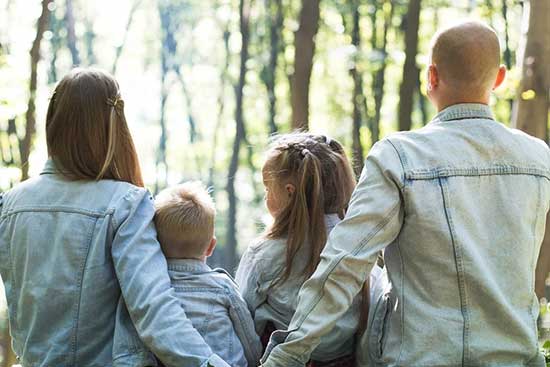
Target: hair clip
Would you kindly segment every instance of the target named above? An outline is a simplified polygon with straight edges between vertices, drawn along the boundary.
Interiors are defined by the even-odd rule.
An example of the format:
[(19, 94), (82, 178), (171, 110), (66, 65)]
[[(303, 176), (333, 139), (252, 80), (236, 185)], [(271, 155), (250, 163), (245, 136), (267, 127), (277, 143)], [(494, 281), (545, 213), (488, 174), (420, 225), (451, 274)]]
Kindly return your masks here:
[(325, 143), (328, 145), (330, 145), (332, 142), (331, 138), (325, 135), (324, 137), (325, 139)]
[(120, 94), (117, 94), (116, 96), (112, 98), (108, 98), (107, 100), (107, 104), (115, 108), (116, 108), (119, 102), (121, 101)]

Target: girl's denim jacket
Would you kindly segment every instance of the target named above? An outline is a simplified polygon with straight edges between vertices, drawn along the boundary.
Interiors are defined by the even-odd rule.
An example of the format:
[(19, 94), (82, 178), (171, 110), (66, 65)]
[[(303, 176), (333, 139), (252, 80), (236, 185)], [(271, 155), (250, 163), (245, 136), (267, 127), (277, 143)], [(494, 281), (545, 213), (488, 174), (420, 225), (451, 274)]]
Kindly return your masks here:
[[(304, 245), (296, 255), (293, 265), (292, 273), (288, 280), (282, 283), (274, 284), (281, 275), (285, 264), (286, 239), (264, 239), (248, 247), (241, 259), (236, 275), (236, 280), (253, 316), (257, 331), (261, 336), (267, 323), (272, 322), (277, 329), (287, 329), (298, 304), (298, 291), (306, 279), (299, 272), (304, 269), (308, 259), (307, 249)], [(336, 321), (336, 325), (330, 334), (324, 337), (313, 353), (312, 358), (321, 361), (326, 361), (354, 353), (355, 335), (358, 327), (361, 303), (361, 296), (354, 297), (352, 307)], [(340, 220), (336, 214), (325, 216), (325, 221), (329, 232)]]
[(376, 144), (370, 152), (345, 218), (331, 233), (317, 270), (300, 290), (298, 307), (287, 332), (274, 334), (263, 358), (264, 366), (302, 366), (325, 335), (331, 335), (338, 320), (345, 315), (375, 262), (377, 253), (385, 247), (385, 262), (392, 287), (371, 305), (372, 313), (362, 348), (367, 350), (372, 366), (544, 366), (544, 359), (538, 349), (536, 324), (538, 304), (534, 288), (535, 270), (550, 204), (550, 150), (544, 142), (495, 122), (488, 106), (477, 104), (460, 104), (446, 108), (427, 126), (419, 130), (394, 134)]
[(0, 197), (0, 273), (4, 281), (14, 350), (23, 366), (112, 366), (113, 337), (118, 300), (122, 295), (138, 331), (145, 344), (168, 366), (228, 366), (214, 354), (187, 318), (170, 284), (166, 262), (156, 238), (156, 232), (152, 222), (154, 211), (152, 200), (147, 190), (122, 182), (109, 180), (93, 181), (67, 181), (58, 171), (52, 161), (48, 162), (41, 175), (22, 183)]

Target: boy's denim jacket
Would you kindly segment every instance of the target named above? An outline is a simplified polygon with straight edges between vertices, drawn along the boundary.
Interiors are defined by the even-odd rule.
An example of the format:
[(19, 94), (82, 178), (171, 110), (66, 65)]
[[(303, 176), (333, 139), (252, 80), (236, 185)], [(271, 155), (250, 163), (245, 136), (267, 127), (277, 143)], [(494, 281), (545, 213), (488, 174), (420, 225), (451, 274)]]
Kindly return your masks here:
[[(257, 332), (262, 335), (267, 322), (272, 322), (277, 329), (287, 329), (298, 304), (298, 291), (306, 279), (300, 273), (306, 265), (309, 257), (307, 246), (302, 246), (294, 258), (292, 273), (288, 280), (283, 283), (274, 283), (283, 272), (286, 256), (286, 239), (264, 239), (248, 247), (241, 259), (236, 276), (237, 282), (253, 316)], [(358, 327), (361, 303), (361, 295), (354, 298), (353, 306), (344, 315), (337, 320), (336, 325), (329, 335), (322, 338), (320, 346), (313, 351), (312, 360), (327, 361), (354, 353), (355, 335)], [(325, 215), (325, 221), (329, 233), (340, 220), (337, 214)]]
[(170, 284), (166, 261), (160, 249), (153, 223), (154, 209), (150, 195), (146, 190), (123, 182), (109, 180), (93, 181), (69, 181), (60, 175), (53, 162), (49, 160), (41, 175), (22, 183), (0, 197), (0, 273), (5, 285), (13, 347), (23, 366), (112, 366), (113, 337), (117, 304), (122, 294), (139, 333), (147, 345), (168, 366), (228, 366), (214, 354), (187, 318)]
[(301, 289), (299, 305), (287, 332), (274, 334), (263, 358), (264, 366), (303, 366), (323, 336), (331, 333), (336, 322), (345, 314), (375, 261), (377, 252), (385, 248), (385, 261), (392, 288), (371, 305), (372, 313), (365, 340), (372, 366), (544, 366), (544, 359), (538, 350), (536, 324), (538, 304), (534, 289), (534, 275), (550, 203), (550, 151), (544, 142), (495, 122), (488, 105), (460, 104), (442, 110), (429, 125), (417, 131), (394, 134), (375, 145), (369, 155), (359, 183), (353, 195), (346, 217), (331, 233), (317, 270)]
[[(213, 351), (232, 367), (258, 366), (263, 347), (254, 329), (254, 324), (245, 302), (240, 294), (236, 284), (232, 278), (222, 269), (211, 269), (204, 261), (189, 259), (168, 259), (168, 267), (172, 285), (181, 304), (191, 322)], [(130, 320), (126, 314), (121, 314), (122, 318), (117, 321), (117, 329), (115, 333), (115, 342), (118, 347), (114, 350), (115, 356), (120, 356), (115, 364), (116, 367), (156, 366), (154, 358), (148, 359), (143, 358), (147, 352), (146, 348), (137, 337)]]

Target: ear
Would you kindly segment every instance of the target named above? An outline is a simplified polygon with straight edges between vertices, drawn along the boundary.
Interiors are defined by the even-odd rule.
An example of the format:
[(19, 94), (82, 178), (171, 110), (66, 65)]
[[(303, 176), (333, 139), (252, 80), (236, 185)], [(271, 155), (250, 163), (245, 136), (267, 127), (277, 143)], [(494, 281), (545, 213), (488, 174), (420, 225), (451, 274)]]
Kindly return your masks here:
[(289, 184), (285, 185), (285, 188), (288, 194), (288, 196), (290, 196), (294, 194), (296, 190), (295, 186), (292, 184)]
[(211, 241), (206, 251), (205, 255), (206, 257), (210, 257), (213, 253), (217, 243), (217, 238), (214, 236), (211, 240)]
[(439, 84), (439, 77), (437, 68), (435, 64), (430, 64), (428, 68), (428, 75), (427, 86), (428, 92), (433, 90), (437, 88)]
[(499, 68), (495, 82), (492, 89), (494, 90), (500, 86), (504, 81), (506, 76), (506, 71), (507, 73), (506, 67), (503, 65), (502, 64)]

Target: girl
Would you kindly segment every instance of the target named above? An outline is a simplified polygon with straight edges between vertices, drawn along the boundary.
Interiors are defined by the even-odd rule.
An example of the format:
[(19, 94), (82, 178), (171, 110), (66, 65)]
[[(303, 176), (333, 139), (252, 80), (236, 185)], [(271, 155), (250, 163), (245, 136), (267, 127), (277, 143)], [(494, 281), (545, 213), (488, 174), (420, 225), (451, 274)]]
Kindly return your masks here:
[[(98, 70), (75, 69), (59, 83), (49, 103), (46, 122), (46, 134), (49, 159), (41, 175), (25, 182), (0, 197), (0, 274), (5, 284), (13, 346), (22, 366), (113, 366), (113, 339), (117, 306), (121, 294), (141, 339), (168, 366), (227, 366), (210, 349), (191, 325), (170, 287), (166, 261), (161, 251), (152, 222), (154, 209), (149, 193), (144, 188), (137, 155), (124, 115), (124, 105), (117, 82), (110, 75)], [(132, 366), (131, 352), (124, 356)]]
[[(266, 206), (274, 221), (265, 234), (258, 242), (249, 247), (241, 259), (236, 278), (254, 319), (257, 333), (266, 337), (275, 329), (287, 329), (296, 308), (299, 289), (314, 271), (319, 262), (329, 232), (343, 218), (355, 184), (355, 179), (341, 143), (324, 136), (305, 133), (294, 133), (278, 137), (269, 151), (262, 171), (266, 194)], [(312, 355), (311, 366), (354, 366), (355, 335), (358, 329), (361, 310), (361, 296), (357, 296), (349, 310), (338, 322), (331, 335), (323, 339)]]

